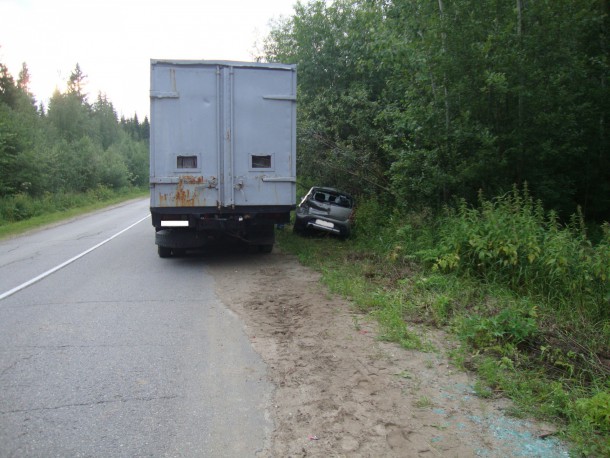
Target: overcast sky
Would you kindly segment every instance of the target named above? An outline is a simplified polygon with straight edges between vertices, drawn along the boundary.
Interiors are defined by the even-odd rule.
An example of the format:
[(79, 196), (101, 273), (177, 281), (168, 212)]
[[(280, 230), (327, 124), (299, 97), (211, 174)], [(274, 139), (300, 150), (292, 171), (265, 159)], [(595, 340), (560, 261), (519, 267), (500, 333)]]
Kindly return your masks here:
[(30, 88), (39, 102), (47, 103), (55, 88), (65, 91), (66, 82), (77, 62), (88, 77), (86, 89), (91, 103), (100, 91), (106, 94), (115, 107), (119, 116), (131, 117), (136, 111), (141, 121), (149, 112), (149, 67), (151, 58), (235, 60), (250, 61), (255, 53), (255, 46), (268, 33), (270, 20), (292, 15), (295, 0), (0, 0), (0, 62), (6, 65), (16, 80), (23, 62), (27, 63), (31, 77)]

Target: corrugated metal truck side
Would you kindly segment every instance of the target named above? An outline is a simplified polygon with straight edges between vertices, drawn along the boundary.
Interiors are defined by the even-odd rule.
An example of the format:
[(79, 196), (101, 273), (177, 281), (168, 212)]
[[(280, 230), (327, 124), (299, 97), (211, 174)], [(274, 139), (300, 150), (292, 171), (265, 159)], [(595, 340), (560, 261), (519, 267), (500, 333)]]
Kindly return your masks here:
[(274, 242), (274, 225), (288, 222), (296, 201), (296, 69), (293, 65), (221, 61), (151, 60), (150, 207), (159, 255), (165, 257), (203, 246), (224, 237), (238, 238), (265, 252), (270, 252)]

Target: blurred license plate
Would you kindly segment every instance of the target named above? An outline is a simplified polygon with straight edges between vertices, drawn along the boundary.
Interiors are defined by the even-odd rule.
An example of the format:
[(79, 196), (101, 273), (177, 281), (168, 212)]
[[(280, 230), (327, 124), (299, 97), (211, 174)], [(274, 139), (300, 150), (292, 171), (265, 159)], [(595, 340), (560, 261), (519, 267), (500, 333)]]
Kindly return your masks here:
[(317, 225), (329, 228), (333, 228), (334, 226), (334, 224), (323, 220), (317, 219), (316, 218), (316, 223)]

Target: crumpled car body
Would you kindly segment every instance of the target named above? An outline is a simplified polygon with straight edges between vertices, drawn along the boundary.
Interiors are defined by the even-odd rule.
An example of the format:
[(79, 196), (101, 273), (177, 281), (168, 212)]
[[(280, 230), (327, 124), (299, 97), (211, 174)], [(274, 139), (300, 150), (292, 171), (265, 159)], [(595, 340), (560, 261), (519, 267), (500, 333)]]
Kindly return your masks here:
[(294, 227), (294, 231), (298, 233), (302, 233), (306, 231), (319, 231), (334, 234), (344, 238), (350, 236), (354, 207), (354, 199), (349, 194), (333, 188), (323, 187), (312, 187), (297, 207)]

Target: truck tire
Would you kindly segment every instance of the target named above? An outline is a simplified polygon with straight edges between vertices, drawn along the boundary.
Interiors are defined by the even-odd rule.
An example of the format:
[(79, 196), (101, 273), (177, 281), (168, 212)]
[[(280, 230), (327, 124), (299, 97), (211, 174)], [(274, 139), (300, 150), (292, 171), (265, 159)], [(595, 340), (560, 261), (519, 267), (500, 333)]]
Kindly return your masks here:
[(273, 244), (262, 244), (264, 245), (259, 245), (259, 252), (264, 253), (271, 253), (273, 249)]
[(158, 253), (159, 257), (163, 258), (167, 258), (171, 256), (171, 252), (172, 252), (171, 248), (170, 248), (163, 246), (158, 246)]
[(271, 253), (275, 239), (274, 223), (262, 223), (248, 227), (247, 232), (247, 239), (250, 245), (256, 250), (260, 252)]
[(164, 229), (156, 232), (155, 237), (155, 243), (160, 247), (165, 247), (172, 251), (174, 255), (179, 255), (180, 250), (194, 249), (203, 247), (206, 240), (201, 233), (194, 231), (176, 231)]

